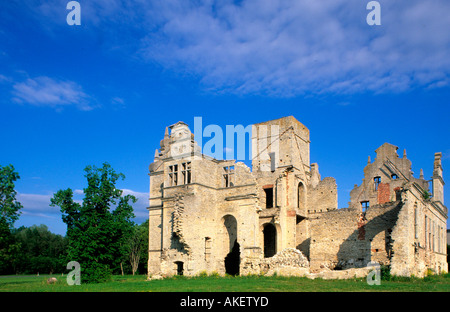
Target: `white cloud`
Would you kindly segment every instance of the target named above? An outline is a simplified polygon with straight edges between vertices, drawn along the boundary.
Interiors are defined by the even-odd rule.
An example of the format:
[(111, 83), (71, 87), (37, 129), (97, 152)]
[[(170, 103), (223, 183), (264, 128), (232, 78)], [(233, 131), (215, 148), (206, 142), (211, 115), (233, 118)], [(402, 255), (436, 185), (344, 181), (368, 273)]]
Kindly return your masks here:
[(81, 86), (71, 81), (60, 81), (44, 76), (43, 76), (32, 79), (30, 78), (23, 82), (14, 83), (12, 94), (13, 92), (15, 102), (39, 106), (50, 107), (58, 109), (68, 106), (76, 106), (78, 109), (86, 111), (91, 110), (94, 108), (89, 102), (89, 96), (83, 91)]
[(116, 109), (122, 109), (126, 107), (125, 102), (122, 98), (118, 97), (113, 97), (111, 100), (112, 107), (114, 107)]
[(60, 212), (59, 207), (50, 207), (50, 200), (53, 196), (53, 194), (48, 195), (36, 194), (32, 194), (18, 193), (16, 197), (18, 201), (22, 204), (23, 208), (21, 211), (24, 215), (44, 217), (53, 219), (60, 216)]
[[(228, 92), (240, 94), (266, 94), (274, 96), (289, 96), (307, 93), (318, 93), (329, 92), (343, 94), (363, 92), (402, 92), (417, 88), (429, 89), (447, 87), (450, 83), (450, 37), (446, 33), (450, 27), (450, 2), (446, 0), (420, 0), (398, 1), (379, 0), (381, 7), (381, 26), (369, 26), (366, 22), (368, 1), (354, 0), (323, 0), (319, 1), (303, 0), (205, 0), (193, 1), (177, 0), (128, 2), (100, 0), (83, 4), (82, 22), (92, 32), (100, 32), (105, 35), (105, 48), (124, 51), (126, 55), (137, 56), (151, 64), (157, 63), (168, 69), (181, 75), (189, 75), (199, 80), (204, 88), (213, 92)], [(52, 0), (36, 6), (45, 28), (51, 28), (45, 23), (60, 23), (57, 11), (61, 0)]]
[[(18, 193), (16, 197), (18, 201), (23, 205), (23, 209), (21, 209), (22, 215), (26, 216), (50, 219), (57, 219), (62, 221), (61, 216), (60, 207), (50, 207), (50, 200), (55, 194), (36, 194)], [(149, 197), (148, 193), (142, 193), (127, 189), (123, 189), (123, 195), (127, 195), (129, 194), (134, 196), (139, 200), (134, 204), (132, 204), (137, 223), (141, 223), (148, 218), (148, 199)], [(79, 197), (84, 194), (83, 190), (75, 189), (74, 192), (75, 197)], [(82, 204), (82, 199), (74, 199), (75, 202)]]
[(441, 86), (448, 84), (450, 70), (450, 37), (444, 34), (450, 27), (450, 3), (444, 0), (426, 1), (417, 0), (400, 2), (380, 1), (382, 10), (382, 26), (369, 26), (366, 22), (366, 2), (358, 0), (344, 0), (302, 1), (294, 0), (276, 1), (247, 0), (236, 4), (232, 0), (191, 2), (171, 0), (155, 3), (148, 16), (156, 25), (143, 41), (142, 56), (148, 60), (156, 61), (176, 71), (187, 72), (200, 77), (205, 86), (216, 91), (228, 91), (240, 93), (265, 93), (275, 95), (293, 95), (306, 92), (333, 92), (337, 93), (403, 91), (414, 87)]
[(135, 196), (138, 200), (135, 204), (132, 204), (134, 213), (136, 217), (136, 218), (139, 222), (137, 223), (140, 223), (148, 219), (148, 212), (147, 208), (149, 203), (149, 193), (147, 193), (138, 192), (131, 190), (127, 189), (123, 189), (123, 196), (127, 195), (131, 195)]
[(11, 79), (1, 74), (0, 75), (0, 83), (11, 81), (9, 80)]

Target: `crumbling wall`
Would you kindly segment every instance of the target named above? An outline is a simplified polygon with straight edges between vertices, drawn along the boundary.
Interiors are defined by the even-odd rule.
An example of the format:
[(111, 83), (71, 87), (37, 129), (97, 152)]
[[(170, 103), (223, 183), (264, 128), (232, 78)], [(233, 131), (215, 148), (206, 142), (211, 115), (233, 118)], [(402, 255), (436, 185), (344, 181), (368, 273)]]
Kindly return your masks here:
[(332, 210), (337, 209), (337, 187), (336, 180), (331, 177), (326, 177), (318, 183), (316, 187), (308, 189), (308, 212), (311, 213), (324, 212)]
[(318, 272), (324, 269), (337, 269), (358, 268), (365, 267), (370, 261), (376, 261), (382, 264), (387, 264), (391, 255), (391, 232), (397, 220), (398, 213), (401, 207), (401, 202), (393, 202), (382, 205), (377, 205), (369, 208), (365, 214), (358, 210), (349, 208), (311, 215), (311, 230), (310, 253), (311, 272)]
[(309, 261), (302, 253), (302, 252), (294, 248), (286, 248), (269, 258), (263, 258), (262, 253), (256, 253), (251, 257), (247, 257), (243, 259), (242, 274), (260, 274), (271, 275), (275, 274), (284, 275), (288, 275), (303, 276), (309, 273)]

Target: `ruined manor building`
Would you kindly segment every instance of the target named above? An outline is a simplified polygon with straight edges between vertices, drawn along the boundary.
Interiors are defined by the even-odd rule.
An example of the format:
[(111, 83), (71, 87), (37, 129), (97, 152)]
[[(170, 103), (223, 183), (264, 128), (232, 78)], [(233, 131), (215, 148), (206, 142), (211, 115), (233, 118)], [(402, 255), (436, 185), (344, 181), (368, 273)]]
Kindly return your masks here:
[(168, 128), (149, 168), (150, 183), (149, 216), (149, 249), (148, 276), (193, 275), (203, 272), (225, 274), (285, 274), (304, 275), (322, 272), (334, 272), (363, 268), (374, 262), (390, 266), (391, 274), (406, 276), (423, 276), (430, 269), (438, 273), (448, 270), (446, 255), (447, 238), (446, 233), (447, 208), (444, 204), (443, 191), (444, 184), (440, 153), (436, 153), (431, 180), (425, 179), (421, 170), (419, 178), (414, 177), (405, 151), (400, 158), (396, 146), (386, 143), (377, 149), (374, 161), (369, 159), (364, 169), (364, 180), (351, 191), (349, 207), (338, 209), (336, 180), (330, 177), (321, 178), (318, 164), (310, 162), (310, 136), (308, 128), (291, 116), (253, 125), (251, 133), (252, 153), (252, 168), (233, 160), (219, 160), (203, 155), (187, 125), (181, 121)]

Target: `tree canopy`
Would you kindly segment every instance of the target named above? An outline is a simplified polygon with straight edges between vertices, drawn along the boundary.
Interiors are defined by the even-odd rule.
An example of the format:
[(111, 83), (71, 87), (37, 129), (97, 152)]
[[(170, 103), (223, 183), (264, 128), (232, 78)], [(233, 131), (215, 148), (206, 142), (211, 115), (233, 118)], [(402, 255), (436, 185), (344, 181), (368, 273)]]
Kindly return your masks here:
[(51, 206), (59, 206), (62, 213), (62, 219), (67, 224), (68, 260), (80, 262), (82, 282), (99, 282), (108, 280), (113, 270), (118, 268), (123, 260), (123, 255), (126, 251), (126, 243), (132, 233), (134, 224), (132, 220), (134, 218), (133, 209), (130, 203), (134, 203), (138, 200), (132, 195), (123, 195), (123, 191), (115, 187), (118, 179), (125, 179), (124, 174), (116, 173), (108, 163), (104, 163), (102, 167), (88, 166), (84, 169), (88, 185), (84, 190), (84, 198), (82, 204), (73, 201), (73, 192), (70, 188), (58, 191), (51, 200)]
[(0, 166), (0, 274), (11, 271), (15, 265), (14, 261), (19, 250), (20, 245), (15, 242), (12, 235), (12, 231), (14, 223), (19, 217), (22, 206), (16, 199), (15, 183), (20, 177), (11, 164), (6, 166)]

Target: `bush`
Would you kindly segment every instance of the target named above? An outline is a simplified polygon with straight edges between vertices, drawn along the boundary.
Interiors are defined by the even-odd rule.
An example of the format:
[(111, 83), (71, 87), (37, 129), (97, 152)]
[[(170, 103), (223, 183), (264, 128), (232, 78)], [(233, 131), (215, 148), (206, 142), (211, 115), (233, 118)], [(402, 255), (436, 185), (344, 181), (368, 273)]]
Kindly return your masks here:
[(381, 279), (383, 281), (390, 281), (392, 277), (390, 273), (390, 265), (383, 265), (380, 267)]
[(98, 283), (110, 281), (112, 277), (112, 273), (110, 268), (106, 265), (95, 262), (90, 262), (88, 267), (83, 267), (83, 265), (82, 264), (80, 272), (81, 278), (81, 282), (84, 283)]
[(202, 278), (207, 277), (208, 277), (208, 275), (207, 271), (204, 270), (204, 271), (199, 272), (197, 276)]

